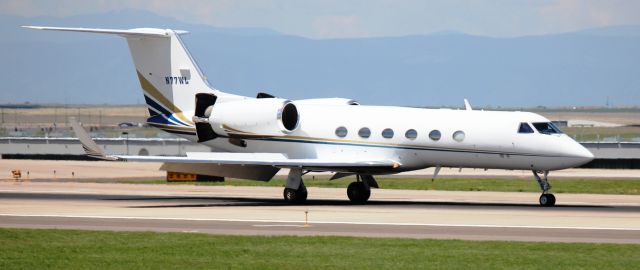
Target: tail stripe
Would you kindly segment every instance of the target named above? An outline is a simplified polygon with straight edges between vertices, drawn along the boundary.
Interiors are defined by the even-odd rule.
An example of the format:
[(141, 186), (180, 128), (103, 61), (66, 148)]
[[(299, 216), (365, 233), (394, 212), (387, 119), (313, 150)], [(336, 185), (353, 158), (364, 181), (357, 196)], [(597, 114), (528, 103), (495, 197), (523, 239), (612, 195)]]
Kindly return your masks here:
[(138, 71), (137, 72), (138, 76), (141, 86), (142, 87), (144, 91), (170, 111), (176, 112), (181, 112), (183, 111), (172, 103), (165, 97)]
[(144, 95), (145, 101), (150, 108), (154, 110), (157, 114), (164, 114), (168, 115), (172, 113), (162, 107), (153, 100), (150, 97), (145, 94)]
[(161, 108), (165, 110), (160, 110), (163, 114), (172, 115), (176, 115), (184, 125), (192, 125), (192, 121), (191, 121), (185, 117), (182, 110), (176, 106), (165, 97), (138, 71), (137, 72), (138, 76), (141, 86), (150, 99), (157, 101), (156, 105), (157, 105), (156, 109)]

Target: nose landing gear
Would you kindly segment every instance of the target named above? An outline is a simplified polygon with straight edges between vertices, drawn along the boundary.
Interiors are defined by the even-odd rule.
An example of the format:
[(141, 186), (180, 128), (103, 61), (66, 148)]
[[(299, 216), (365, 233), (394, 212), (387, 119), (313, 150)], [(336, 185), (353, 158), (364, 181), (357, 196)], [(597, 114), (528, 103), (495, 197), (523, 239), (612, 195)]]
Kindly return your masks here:
[(552, 194), (542, 194), (539, 199), (539, 202), (541, 206), (554, 206), (556, 200), (554, 195)]
[[(537, 181), (542, 191), (543, 192), (539, 198), (539, 202), (541, 206), (547, 207), (554, 206), (556, 201), (556, 199), (554, 195), (548, 192), (551, 188), (550, 184), (548, 182), (548, 171), (538, 171), (532, 170), (533, 174)], [(540, 177), (539, 173), (543, 173), (543, 177)]]

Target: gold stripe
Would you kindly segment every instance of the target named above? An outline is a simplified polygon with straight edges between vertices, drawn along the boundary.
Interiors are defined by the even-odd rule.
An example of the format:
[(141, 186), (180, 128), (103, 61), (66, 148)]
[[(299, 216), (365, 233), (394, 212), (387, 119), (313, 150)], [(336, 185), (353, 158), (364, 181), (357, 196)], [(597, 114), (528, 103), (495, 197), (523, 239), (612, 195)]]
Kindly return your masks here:
[[(257, 135), (256, 133), (248, 132), (236, 129), (229, 126), (225, 124), (223, 124), (222, 127), (224, 129), (227, 131), (231, 131), (236, 133), (240, 133), (250, 135)], [(258, 136), (262, 136), (264, 135), (260, 135)]]
[(170, 110), (177, 117), (181, 120), (188, 124), (192, 125), (194, 124), (191, 120), (184, 116), (184, 114), (182, 110), (176, 106), (170, 101), (150, 82), (138, 71), (137, 72), (138, 78), (142, 89), (150, 95), (157, 101), (162, 105)]
[(176, 116), (183, 121), (188, 124), (192, 126), (194, 125), (194, 122), (186, 117), (183, 112), (178, 112), (180, 113), (175, 113)]
[(283, 138), (287, 138), (304, 140), (324, 142), (352, 143), (356, 144), (373, 145), (390, 146), (405, 147), (422, 148), (429, 147), (424, 145), (401, 144), (396, 144), (380, 142), (371, 142), (365, 141), (347, 140), (338, 139), (320, 138), (313, 137), (293, 136), (283, 136)]
[(183, 131), (191, 131), (195, 132), (195, 128), (176, 126), (163, 124), (153, 123), (147, 123), (150, 125), (156, 127), (165, 129), (169, 129)]

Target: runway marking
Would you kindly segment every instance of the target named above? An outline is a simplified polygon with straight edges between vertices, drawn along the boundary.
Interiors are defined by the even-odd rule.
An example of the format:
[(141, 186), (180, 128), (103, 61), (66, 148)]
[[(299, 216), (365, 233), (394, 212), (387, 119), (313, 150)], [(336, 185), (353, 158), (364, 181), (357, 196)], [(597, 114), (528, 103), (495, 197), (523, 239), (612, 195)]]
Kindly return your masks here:
[[(520, 225), (506, 225), (484, 224), (454, 224), (432, 223), (396, 223), (374, 222), (356, 222), (334, 221), (316, 221), (308, 223), (311, 225), (316, 224), (333, 224), (356, 225), (371, 225), (394, 226), (416, 226), (435, 227), (488, 228), (505, 228), (528, 229), (560, 229), (583, 230), (608, 230), (631, 231), (640, 231), (640, 228), (624, 228), (602, 227), (589, 227), (567, 226), (542, 226)], [(245, 219), (221, 219), (199, 218), (182, 218), (160, 217), (146, 217), (124, 216), (106, 216), (62, 215), (48, 215), (14, 214), (0, 214), (0, 217), (42, 217), (65, 218), (81, 218), (104, 219), (142, 220), (164, 220), (187, 221), (209, 221), (232, 222), (265, 223), (304, 223), (304, 221), (288, 220), (267, 220)]]
[(306, 227), (310, 227), (308, 226), (302, 225), (284, 224), (266, 224), (264, 225), (260, 224), (251, 225), (254, 227), (297, 227), (301, 228)]

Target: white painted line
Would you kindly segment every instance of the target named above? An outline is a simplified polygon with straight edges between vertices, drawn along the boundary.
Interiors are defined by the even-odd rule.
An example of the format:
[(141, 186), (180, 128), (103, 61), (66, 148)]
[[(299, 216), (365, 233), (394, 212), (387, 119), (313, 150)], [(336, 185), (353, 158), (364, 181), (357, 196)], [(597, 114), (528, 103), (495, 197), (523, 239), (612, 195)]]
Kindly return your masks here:
[(257, 224), (255, 225), (251, 225), (254, 227), (307, 227), (309, 226), (301, 225), (283, 224), (269, 224), (265, 225)]
[[(485, 224), (455, 224), (433, 223), (396, 223), (374, 222), (357, 222), (335, 221), (313, 221), (308, 224), (334, 224), (357, 225), (371, 225), (394, 226), (415, 226), (438, 227), (459, 227), (463, 228), (467, 227), (478, 228), (507, 228), (530, 229), (561, 229), (584, 230), (610, 230), (633, 231), (640, 231), (640, 228), (592, 227), (566, 226), (542, 226), (520, 225), (507, 225)], [(146, 217), (124, 216), (106, 216), (64, 215), (8, 214), (0, 214), (0, 217), (40, 217), (63, 218), (81, 218), (104, 219), (144, 220), (164, 220), (187, 221), (208, 221), (231, 222), (267, 223), (304, 223), (304, 221), (290, 220), (275, 220), (243, 219), (223, 219), (201, 218), (183, 218), (161, 217)]]

